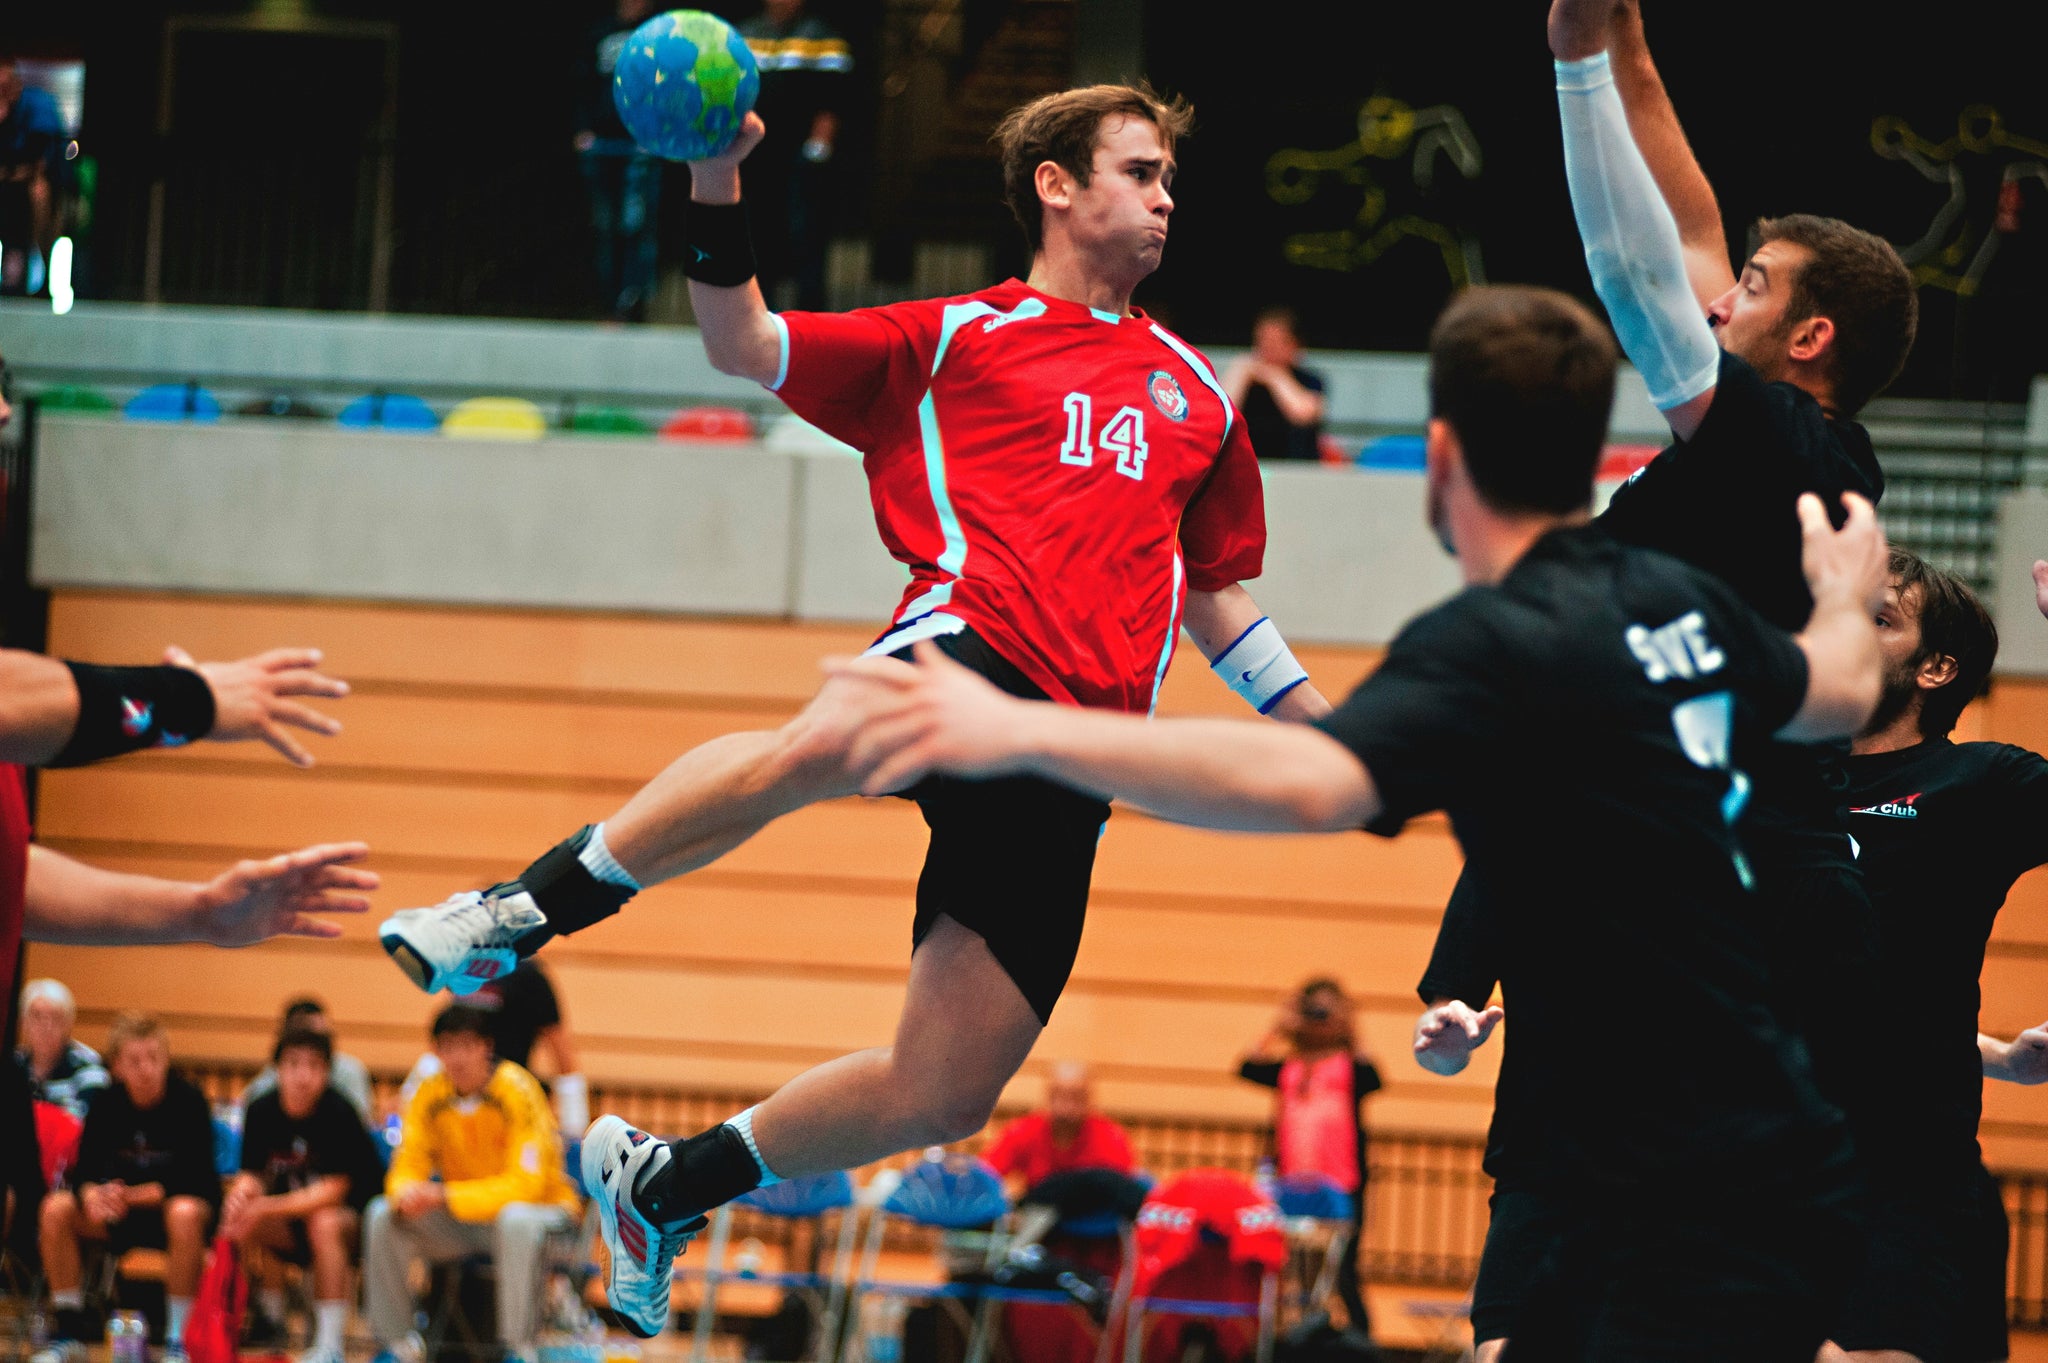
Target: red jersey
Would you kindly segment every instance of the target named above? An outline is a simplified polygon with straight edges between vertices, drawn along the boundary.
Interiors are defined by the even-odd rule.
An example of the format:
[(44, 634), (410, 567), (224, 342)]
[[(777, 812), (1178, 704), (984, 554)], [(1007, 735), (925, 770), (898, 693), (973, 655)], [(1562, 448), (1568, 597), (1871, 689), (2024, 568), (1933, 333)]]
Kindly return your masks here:
[(913, 574), (880, 652), (969, 626), (1055, 700), (1148, 713), (1171, 658), (1186, 589), (1217, 590), (1260, 573), (1265, 537), (1262, 487), (1252, 445), (1211, 367), (1194, 349), (1140, 313), (1123, 317), (1056, 299), (1014, 280), (967, 297), (902, 303), (844, 314), (782, 313), (783, 370), (771, 388), (800, 416), (863, 452), (877, 525), (885, 545)]
[(31, 829), (27, 808), (24, 769), (17, 764), (0, 764), (0, 988), (7, 991), (6, 1002), (0, 1006), (0, 1038), (11, 1034), (11, 1018), (17, 1002), (14, 986), (25, 926), (25, 892)]
[(981, 1157), (1003, 1175), (1020, 1174), (1029, 1188), (1054, 1174), (1086, 1169), (1103, 1169), (1129, 1174), (1134, 1162), (1127, 1134), (1116, 1122), (1093, 1112), (1085, 1117), (1072, 1144), (1057, 1145), (1048, 1113), (1030, 1113), (1009, 1123)]

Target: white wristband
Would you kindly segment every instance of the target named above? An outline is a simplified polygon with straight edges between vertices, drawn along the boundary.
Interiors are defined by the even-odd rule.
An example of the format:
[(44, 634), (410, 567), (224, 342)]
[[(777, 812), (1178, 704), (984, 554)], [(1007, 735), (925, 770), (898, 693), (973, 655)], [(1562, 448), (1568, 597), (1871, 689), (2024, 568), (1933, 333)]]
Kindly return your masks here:
[(1288, 692), (1308, 679), (1307, 671), (1300, 665), (1268, 617), (1261, 617), (1211, 662), (1212, 670), (1238, 695), (1261, 714), (1268, 714)]
[(557, 1075), (553, 1083), (559, 1124), (563, 1131), (580, 1136), (589, 1124), (588, 1088), (585, 1076), (580, 1073)]

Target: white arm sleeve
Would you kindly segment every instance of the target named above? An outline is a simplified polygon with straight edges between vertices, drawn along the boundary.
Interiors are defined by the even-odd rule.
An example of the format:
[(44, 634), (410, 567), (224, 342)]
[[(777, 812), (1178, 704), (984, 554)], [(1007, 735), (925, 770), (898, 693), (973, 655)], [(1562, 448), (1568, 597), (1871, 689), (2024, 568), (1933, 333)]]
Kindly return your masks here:
[(1678, 227), (1629, 131), (1607, 52), (1582, 60), (1555, 64), (1569, 191), (1593, 282), (1612, 320), (1624, 352), (1646, 380), (1652, 402), (1661, 410), (1674, 409), (1716, 385), (1721, 351), (1689, 285)]

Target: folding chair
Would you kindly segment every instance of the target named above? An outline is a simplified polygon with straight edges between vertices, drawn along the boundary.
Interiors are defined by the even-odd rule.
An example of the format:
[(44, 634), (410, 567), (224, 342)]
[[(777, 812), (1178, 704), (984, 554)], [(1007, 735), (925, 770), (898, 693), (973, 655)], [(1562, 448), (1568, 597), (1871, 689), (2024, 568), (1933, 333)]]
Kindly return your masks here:
[[(769, 1188), (757, 1189), (718, 1209), (713, 1217), (702, 1268), (676, 1265), (675, 1280), (700, 1280), (703, 1294), (696, 1313), (691, 1352), (692, 1363), (704, 1363), (716, 1326), (718, 1289), (722, 1283), (740, 1281), (806, 1295), (818, 1309), (817, 1323), (804, 1356), (828, 1360), (836, 1347), (851, 1276), (858, 1222), (856, 1193), (851, 1179), (843, 1170), (784, 1181)], [(825, 1216), (839, 1213), (829, 1271), (789, 1270), (766, 1272), (727, 1269), (726, 1258), (735, 1206), (791, 1221), (814, 1221), (822, 1239)]]
[(1329, 1178), (1318, 1174), (1292, 1174), (1281, 1179), (1275, 1195), (1289, 1249), (1289, 1272), (1292, 1290), (1283, 1304), (1294, 1309), (1296, 1321), (1317, 1311), (1326, 1311), (1345, 1254), (1354, 1252), (1351, 1196)]
[[(1101, 1350), (1111, 1304), (1126, 1299), (1136, 1261), (1131, 1234), (1136, 1205), (1153, 1185), (1149, 1175), (1130, 1176), (1096, 1170), (1057, 1175), (1026, 1194), (1008, 1222), (1009, 1238), (993, 1274), (994, 1282), (980, 1294), (976, 1335), (971, 1339), (965, 1363), (981, 1363), (1001, 1333), (1014, 1355), (1039, 1359), (1094, 1358)], [(1091, 1300), (1089, 1279), (1099, 1273), (1111, 1281), (1106, 1299)], [(1020, 1285), (1014, 1279), (1028, 1275), (1042, 1284), (1050, 1278), (1058, 1287)], [(1127, 1193), (1133, 1201), (1118, 1206), (1114, 1199)], [(1062, 1260), (1069, 1260), (1067, 1271), (1052, 1272)]]
[[(1130, 1289), (1123, 1289), (1110, 1319), (1123, 1327), (1123, 1363), (1142, 1363), (1145, 1353), (1145, 1321), (1150, 1317), (1253, 1322), (1253, 1350), (1257, 1363), (1271, 1363), (1277, 1328), (1281, 1268), (1287, 1257), (1278, 1209), (1260, 1197), (1243, 1178), (1221, 1170), (1194, 1170), (1177, 1176), (1155, 1191), (1139, 1215), (1140, 1270)], [(1107, 1331), (1098, 1358), (1107, 1363), (1111, 1336)]]
[(966, 1316), (963, 1303), (976, 1300), (985, 1289), (982, 1284), (878, 1279), (876, 1273), (890, 1217), (952, 1233), (954, 1249), (972, 1248), (976, 1244), (959, 1233), (979, 1231), (984, 1271), (998, 1259), (1002, 1239), (986, 1230), (1011, 1210), (999, 1176), (979, 1159), (939, 1154), (914, 1164), (893, 1182), (886, 1173), (870, 1184), (868, 1196), (872, 1198), (868, 1229), (856, 1278), (849, 1291), (839, 1361), (868, 1363), (865, 1342), (858, 1329), (862, 1302), (872, 1296), (927, 1303), (945, 1302), (961, 1314), (972, 1341), (978, 1322)]

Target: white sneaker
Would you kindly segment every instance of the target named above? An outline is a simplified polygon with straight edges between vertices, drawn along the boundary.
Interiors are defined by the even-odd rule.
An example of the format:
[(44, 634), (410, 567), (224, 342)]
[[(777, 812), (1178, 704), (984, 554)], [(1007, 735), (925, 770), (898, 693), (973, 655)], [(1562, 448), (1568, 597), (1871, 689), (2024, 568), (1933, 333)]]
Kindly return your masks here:
[(170, 1342), (165, 1345), (157, 1355), (158, 1363), (189, 1363), (189, 1359), (182, 1342)]
[(528, 893), (514, 881), (485, 892), (463, 892), (434, 907), (403, 910), (386, 919), (379, 928), (382, 947), (417, 985), (431, 994), (444, 989), (458, 997), (473, 994), (485, 984), (515, 969), (521, 957), (515, 946), (519, 938), (546, 923), (547, 919)]
[(339, 1350), (316, 1346), (297, 1356), (295, 1363), (345, 1363), (344, 1354)]
[(622, 1326), (643, 1339), (662, 1333), (669, 1321), (673, 1263), (689, 1240), (708, 1223), (701, 1216), (672, 1229), (663, 1229), (648, 1221), (633, 1203), (633, 1192), (643, 1176), (672, 1159), (665, 1143), (609, 1114), (593, 1123), (582, 1140), (580, 1166), (584, 1187), (599, 1207), (604, 1254), (603, 1273), (611, 1312)]
[(422, 1363), (424, 1355), (424, 1344), (418, 1333), (409, 1333), (388, 1345), (381, 1347), (374, 1357), (371, 1363)]

